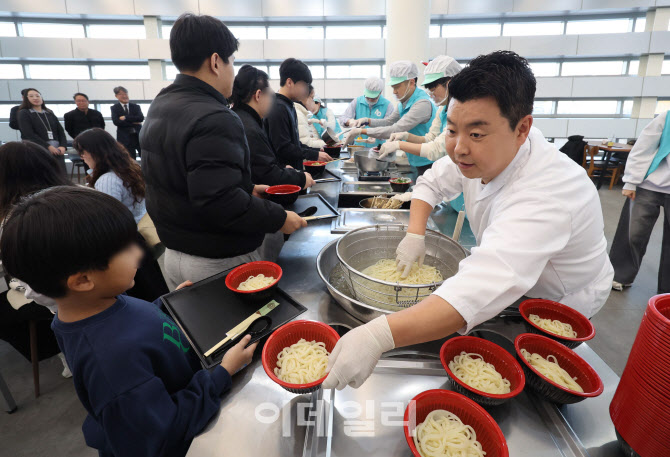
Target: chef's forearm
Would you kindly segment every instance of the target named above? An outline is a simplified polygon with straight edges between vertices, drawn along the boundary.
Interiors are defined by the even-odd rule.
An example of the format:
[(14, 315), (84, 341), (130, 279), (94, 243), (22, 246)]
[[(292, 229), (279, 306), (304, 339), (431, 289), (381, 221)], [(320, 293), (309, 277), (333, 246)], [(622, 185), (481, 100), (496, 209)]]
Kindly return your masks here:
[(440, 339), (452, 334), (465, 326), (466, 322), (456, 309), (439, 296), (433, 294), (411, 307), (386, 316), (393, 336), (395, 347), (402, 347)]
[(424, 136), (419, 136), (409, 133), (406, 141), (407, 141), (411, 143), (417, 143), (419, 144), (427, 142)]
[(410, 215), (410, 219), (408, 228), (408, 232), (424, 236), (428, 219), (433, 208), (430, 204), (422, 200), (416, 199), (411, 199)]
[(404, 152), (418, 156), (422, 155), (421, 154), (421, 144), (418, 143), (414, 143), (402, 141), (400, 143), (399, 141), (399, 146), (400, 150), (404, 151)]

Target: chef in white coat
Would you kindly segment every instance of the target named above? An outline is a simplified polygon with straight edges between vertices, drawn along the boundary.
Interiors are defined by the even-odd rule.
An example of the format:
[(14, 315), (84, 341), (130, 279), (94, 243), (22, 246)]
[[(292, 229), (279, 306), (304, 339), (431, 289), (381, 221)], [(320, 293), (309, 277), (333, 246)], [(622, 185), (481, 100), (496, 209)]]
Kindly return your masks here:
[(475, 59), (450, 81), (446, 143), (449, 156), (439, 160), (418, 180), (413, 193), (408, 233), (396, 250), (398, 268), (406, 275), (414, 262), (422, 263), (425, 253), (424, 235), (428, 218), (434, 206), (463, 192), (466, 210), (477, 242), (469, 257), (460, 262), (458, 274), (446, 280), (433, 294), (412, 307), (374, 320), (349, 332), (339, 340), (330, 357), (324, 388), (359, 387), (372, 372), (382, 354), (395, 348), (443, 338), (455, 332), (468, 333), (477, 325), (495, 316), (524, 296), (554, 300), (571, 306), (591, 318), (604, 304), (611, 289), (613, 270), (607, 254), (601, 205), (595, 188), (583, 169), (547, 142), (539, 130), (533, 127), (532, 111), (536, 82), (527, 61), (513, 52), (499, 51)]

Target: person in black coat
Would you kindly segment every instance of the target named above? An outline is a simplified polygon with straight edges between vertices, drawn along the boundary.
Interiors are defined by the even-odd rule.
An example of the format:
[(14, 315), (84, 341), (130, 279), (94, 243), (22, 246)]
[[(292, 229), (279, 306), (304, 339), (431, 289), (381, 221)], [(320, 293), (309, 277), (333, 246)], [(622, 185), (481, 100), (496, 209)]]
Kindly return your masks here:
[(63, 173), (66, 174), (66, 168), (64, 159), (64, 155), (67, 148), (67, 139), (64, 130), (56, 116), (51, 110), (47, 109), (39, 91), (32, 88), (24, 90), (23, 101), (19, 109), (17, 117), (22, 139), (33, 142), (49, 150), (49, 152), (55, 156)]
[(141, 130), (144, 119), (144, 115), (139, 105), (130, 102), (127, 89), (122, 86), (118, 86), (113, 89), (115, 96), (119, 102), (111, 106), (112, 121), (117, 128), (117, 141), (123, 145), (128, 151), (134, 160), (139, 156), (141, 157), (141, 150), (139, 142), (139, 134)]
[(298, 185), (306, 189), (314, 184), (314, 181), (309, 173), (298, 171), (292, 168), (280, 165), (272, 147), (263, 128), (263, 118), (273, 106), (275, 95), (269, 86), (268, 75), (264, 72), (250, 65), (245, 65), (239, 70), (235, 80), (231, 100), (233, 104), (233, 109), (242, 122), (251, 154), (251, 169), (252, 181), (269, 185), (290, 184)]
[(306, 97), (309, 92), (309, 87), (312, 82), (312, 76), (310, 70), (304, 62), (293, 58), (288, 58), (280, 65), (280, 89), (276, 96), (276, 103), (264, 121), (264, 128), (277, 156), (277, 158), (282, 165), (289, 165), (298, 170), (303, 170), (303, 160), (310, 160), (331, 161), (332, 159), (328, 154), (321, 150), (303, 145), (300, 141), (297, 119), (297, 115), (294, 105), (294, 101), (299, 101)]
[(281, 206), (264, 198), (266, 186), (252, 183), (249, 150), (240, 118), (229, 108), (226, 97), (230, 97), (234, 80), (233, 53), (237, 50), (238, 42), (228, 28), (219, 20), (213, 17), (184, 14), (175, 23), (169, 36), (172, 61), (180, 72), (173, 84), (161, 90), (152, 103), (140, 135), (140, 143), (143, 151), (142, 168), (146, 183), (146, 207), (166, 248), (165, 269), (168, 277), (176, 284), (189, 280), (198, 281), (240, 264), (255, 260), (275, 260), (283, 243), (283, 234), (289, 234), (306, 225), (306, 221), (294, 212), (284, 210)]
[(89, 100), (87, 95), (83, 93), (76, 93), (73, 97), (77, 108), (64, 114), (65, 129), (72, 139), (76, 138), (83, 131), (93, 128), (100, 128), (104, 130), (105, 126), (104, 118), (100, 112), (89, 107)]
[[(11, 108), (10, 112), (9, 121), (9, 127), (15, 130), (20, 130), (20, 128), (18, 122), (18, 112), (20, 108), (20, 104)], [(29, 89), (23, 89), (21, 92), (22, 99), (24, 97), (26, 92)]]

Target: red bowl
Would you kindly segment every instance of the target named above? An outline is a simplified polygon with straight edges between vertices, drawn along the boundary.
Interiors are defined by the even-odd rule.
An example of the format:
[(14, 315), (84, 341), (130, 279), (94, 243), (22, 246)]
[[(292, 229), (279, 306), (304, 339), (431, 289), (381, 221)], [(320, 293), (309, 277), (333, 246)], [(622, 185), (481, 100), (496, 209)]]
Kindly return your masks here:
[(670, 332), (670, 294), (664, 294), (660, 295), (656, 295), (650, 299), (648, 309), (651, 318), (658, 323), (660, 328), (668, 329)]
[(314, 161), (304, 161), (303, 164), (305, 171), (309, 173), (314, 178), (318, 178), (325, 172), (326, 162)]
[[(235, 268), (226, 276), (225, 283), (229, 289), (245, 300), (255, 302), (269, 299), (272, 295), (283, 273), (281, 267), (275, 263), (267, 261), (255, 261), (238, 266)], [(251, 291), (241, 290), (238, 289), (239, 285), (251, 276), (255, 276), (260, 274), (276, 278), (273, 283), (263, 288)]]
[(339, 158), (340, 154), (341, 154), (341, 150), (343, 146), (342, 144), (334, 144), (336, 145), (328, 146), (324, 146), (324, 151), (329, 154), (332, 158)]
[[(521, 393), (525, 385), (525, 377), (521, 367), (512, 354), (496, 344), (481, 338), (468, 336), (461, 336), (447, 340), (442, 346), (440, 352), (440, 360), (452, 383), (454, 390), (485, 406), (493, 406), (501, 404)], [(449, 362), (453, 360), (455, 356), (459, 355), (462, 351), (481, 354), (485, 362), (491, 363), (500, 374), (510, 382), (510, 393), (504, 394), (491, 394), (473, 388), (459, 379), (449, 368)]]
[(308, 341), (324, 342), (328, 353), (332, 352), (340, 336), (334, 329), (327, 324), (315, 321), (297, 320), (286, 324), (274, 331), (267, 341), (262, 352), (262, 363), (265, 371), (272, 381), (276, 383), (286, 390), (293, 393), (300, 394), (312, 392), (318, 390), (323, 382), (326, 378), (327, 374), (318, 380), (310, 383), (302, 384), (293, 384), (282, 381), (273, 373), (276, 366), (277, 356), (283, 349), (296, 343), (302, 338)]
[[(525, 322), (527, 332), (543, 335), (561, 343), (570, 348), (574, 348), (591, 339), (595, 336), (595, 329), (591, 321), (578, 311), (570, 307), (557, 302), (541, 299), (531, 299), (523, 301), (519, 306), (519, 310)], [(538, 326), (530, 321), (530, 314), (535, 314), (544, 319), (558, 320), (564, 323), (570, 324), (577, 333), (577, 338), (563, 337), (547, 331)]]
[(284, 206), (288, 206), (294, 203), (298, 199), (300, 190), (302, 190), (300, 186), (296, 185), (285, 184), (283, 185), (270, 186), (265, 191), (269, 200)]
[(447, 390), (436, 389), (423, 392), (414, 397), (409, 403), (404, 413), (404, 431), (406, 439), (411, 451), (415, 457), (422, 457), (414, 443), (413, 434), (417, 424), (422, 423), (430, 412), (439, 409), (451, 412), (459, 417), (464, 424), (469, 425), (475, 430), (477, 439), (486, 453), (486, 457), (509, 457), (509, 452), (505, 438), (499, 426), (486, 410), (461, 394)]
[[(544, 336), (526, 333), (518, 335), (515, 340), (515, 345), (517, 356), (520, 361), (528, 383), (538, 393), (554, 403), (565, 404), (576, 403), (587, 398), (599, 396), (604, 391), (604, 385), (596, 371), (583, 359), (573, 351), (560, 343)], [(527, 362), (521, 353), (521, 348), (533, 353), (537, 353), (545, 358), (550, 354), (555, 356), (559, 365), (573, 377), (577, 377), (577, 382), (585, 392), (578, 392), (567, 389), (555, 383), (544, 376)]]

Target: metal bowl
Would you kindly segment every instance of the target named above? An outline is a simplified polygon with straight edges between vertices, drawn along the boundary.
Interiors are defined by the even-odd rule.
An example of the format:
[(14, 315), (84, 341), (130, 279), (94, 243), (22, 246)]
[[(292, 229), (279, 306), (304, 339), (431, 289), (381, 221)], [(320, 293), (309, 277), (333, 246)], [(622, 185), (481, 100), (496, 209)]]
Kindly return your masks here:
[(355, 162), (358, 169), (363, 172), (382, 172), (388, 170), (391, 161), (387, 160), (377, 160), (378, 153), (373, 152), (370, 148), (365, 148), (355, 152), (354, 157)]
[(330, 146), (338, 143), (340, 140), (336, 132), (331, 127), (327, 127), (323, 132), (321, 136), (321, 138), (326, 144), (326, 145)]

